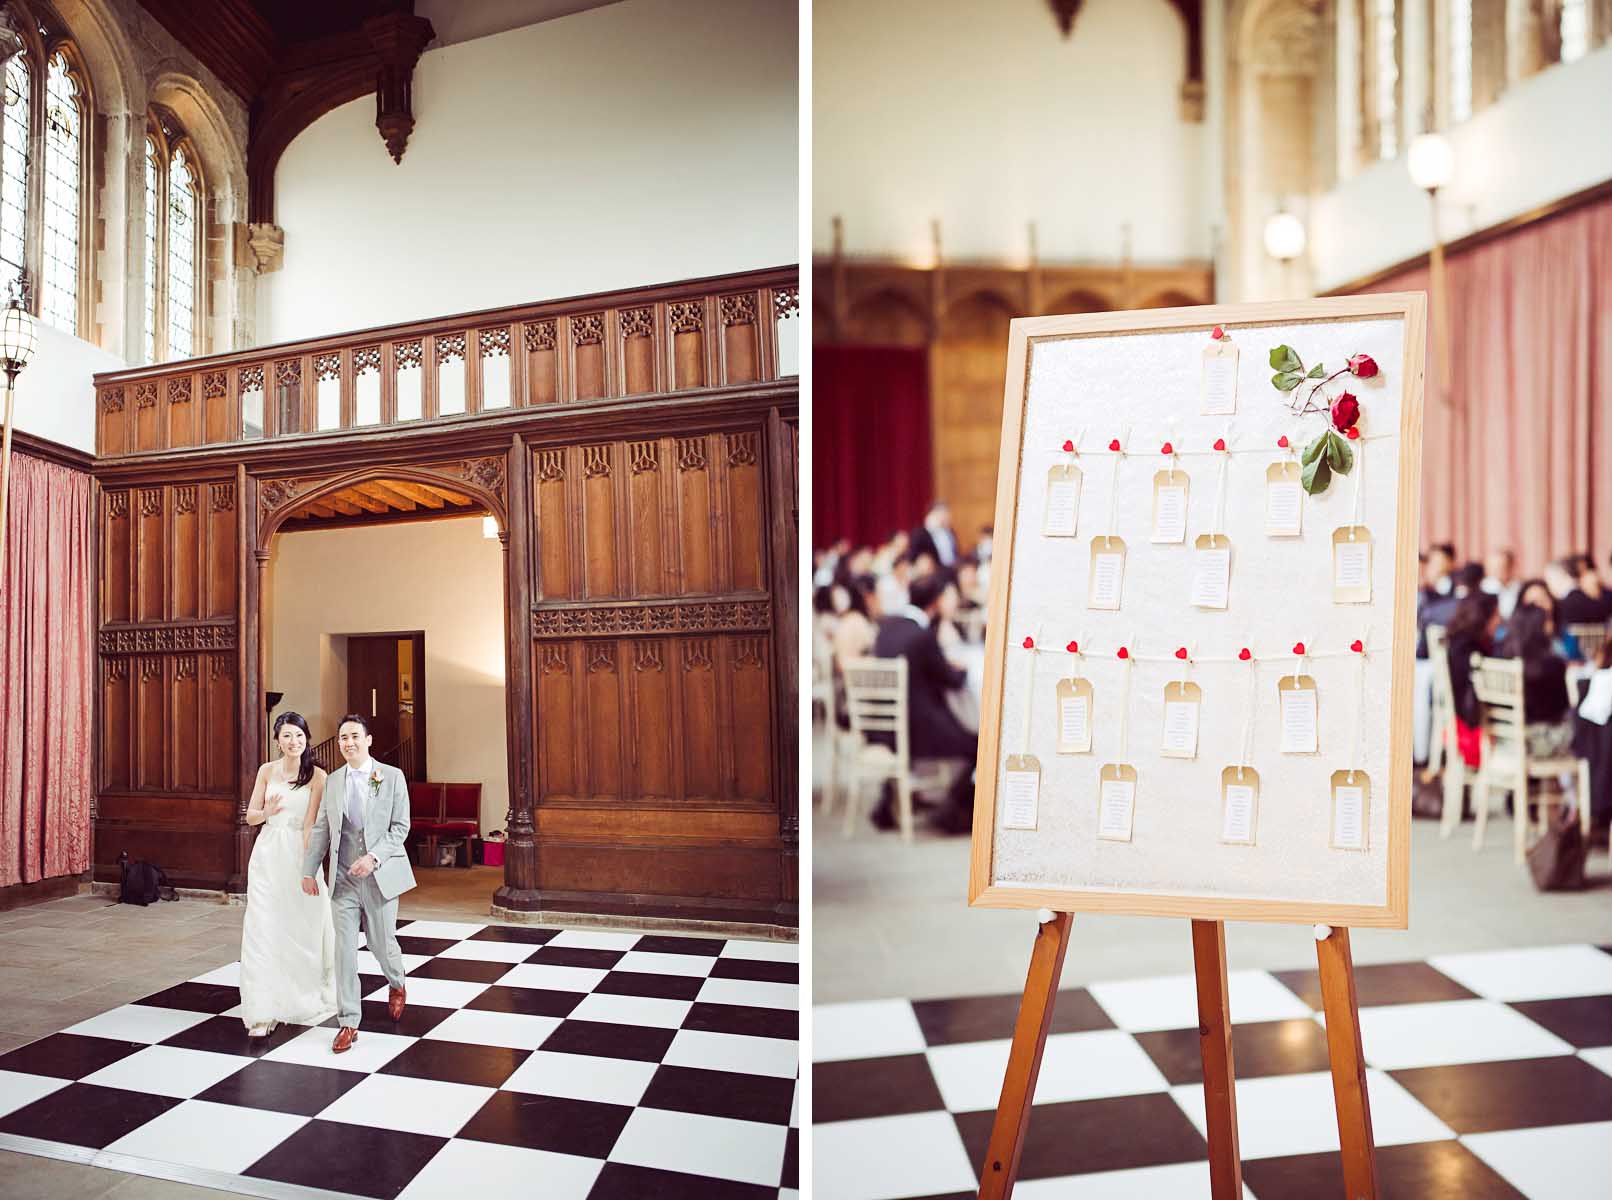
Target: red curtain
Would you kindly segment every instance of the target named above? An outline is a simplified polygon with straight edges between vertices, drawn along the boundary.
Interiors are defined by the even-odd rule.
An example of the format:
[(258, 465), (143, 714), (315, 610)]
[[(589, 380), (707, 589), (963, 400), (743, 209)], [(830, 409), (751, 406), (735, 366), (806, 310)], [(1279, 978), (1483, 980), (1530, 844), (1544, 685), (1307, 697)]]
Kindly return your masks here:
[(91, 857), (92, 732), (91, 703), (94, 664), (90, 603), (94, 592), (90, 549), (93, 524), (91, 479), (87, 474), (15, 452), (11, 461), (5, 556), (0, 577), (0, 886), (86, 871)]
[[(1447, 404), (1439, 400), (1436, 337), (1429, 336), (1423, 462), (1423, 543), (1451, 540), (1462, 558), (1480, 558), (1493, 549), (1515, 549), (1521, 569), (1532, 574), (1547, 560), (1569, 552), (1590, 551), (1604, 568), (1612, 541), (1612, 198), (1586, 203), (1447, 258), (1451, 380)], [(1419, 267), (1377, 282), (1368, 291), (1430, 290), (1429, 272)]]
[(824, 547), (845, 536), (858, 544), (883, 542), (895, 529), (911, 529), (919, 523), (933, 497), (927, 350), (920, 348), (847, 346), (821, 346), (813, 348), (812, 410), (813, 542)]

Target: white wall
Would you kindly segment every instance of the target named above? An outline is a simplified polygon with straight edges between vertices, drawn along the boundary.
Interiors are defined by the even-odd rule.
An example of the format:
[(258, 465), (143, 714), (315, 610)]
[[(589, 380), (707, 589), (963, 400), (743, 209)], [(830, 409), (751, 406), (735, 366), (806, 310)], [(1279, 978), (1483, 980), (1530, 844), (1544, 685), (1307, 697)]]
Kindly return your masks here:
[[(339, 635), (425, 630), (427, 705), (427, 766), (431, 780), (482, 782), (482, 829), (507, 828), (508, 795), (503, 606), (503, 552), (498, 540), (483, 538), (481, 517), (340, 530), (284, 533), (272, 544), (269, 666), (265, 689), (285, 692), (280, 710), (293, 709), (308, 718), (316, 742), (332, 735), (345, 703), (345, 667)], [(331, 588), (324, 583), (331, 565), (340, 563), (348, 584)]]
[(794, 0), (630, 0), (424, 53), (413, 80), (416, 126), (400, 166), (392, 163), (376, 131), (374, 98), (359, 99), (321, 118), (287, 148), (276, 173), (276, 218), (285, 231), (285, 267), (259, 280), (259, 338), (265, 343), (501, 305), (796, 262), (798, 258), (798, 8)]
[[(1612, 45), (1604, 45), (1573, 64), (1551, 67), (1506, 89), (1497, 102), (1446, 133), (1455, 151), (1455, 177), (1440, 195), (1440, 230), (1447, 241), (1495, 224), (1612, 178), (1612, 135), (1607, 134), (1606, 114), (1612, 111)], [(1311, 244), (1317, 289), (1327, 290), (1427, 251), (1432, 243), (1428, 197), (1411, 183), (1402, 155), (1398, 160), (1378, 162), (1315, 200), (1311, 210)]]
[(123, 368), (128, 364), (115, 355), (38, 321), (38, 346), (31, 362), (17, 377), (14, 400), (14, 428), (94, 454), (96, 426), (96, 398), (92, 378), (95, 373)]
[(1132, 225), (1134, 257), (1142, 261), (1208, 257), (1213, 200), (1206, 176), (1206, 125), (1182, 122), (1179, 101), (1185, 61), (1185, 27), (1167, 0), (1086, 0), (1066, 41), (1044, 0), (986, 5), (975, 0), (817, 0), (813, 20), (813, 242), (819, 254), (832, 247), (831, 218), (844, 216), (846, 253), (892, 255), (927, 266), (931, 261), (930, 219), (940, 218), (946, 258), (1026, 259), (1028, 221), (1035, 219), (1042, 260), (1119, 259), (1122, 223)]

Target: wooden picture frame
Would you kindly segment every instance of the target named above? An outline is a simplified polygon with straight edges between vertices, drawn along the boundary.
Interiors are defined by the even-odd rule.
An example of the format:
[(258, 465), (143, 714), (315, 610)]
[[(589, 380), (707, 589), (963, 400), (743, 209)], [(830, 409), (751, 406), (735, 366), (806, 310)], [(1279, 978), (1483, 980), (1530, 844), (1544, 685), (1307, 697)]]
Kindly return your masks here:
[[(971, 906), (1185, 917), (1204, 921), (1253, 920), (1404, 929), (1408, 916), (1410, 796), (1412, 777), (1412, 692), (1420, 505), (1420, 463), (1426, 323), (1422, 293), (1393, 294), (1015, 319), (1010, 328), (995, 517), (997, 569), (992, 571), (968, 898)], [(1389, 655), (1388, 774), (1374, 782), (1374, 803), (1388, 803), (1385, 902), (1380, 904), (1182, 892), (998, 884), (995, 880), (997, 786), (1005, 747), (1001, 729), (1008, 654), (1015, 645), (1009, 625), (1015, 545), (1039, 531), (1018, 526), (1023, 487), (1045, 487), (1045, 470), (1027, 462), (1023, 439), (1034, 349), (1038, 344), (1067, 339), (1155, 333), (1209, 333), (1217, 324), (1233, 331), (1250, 326), (1375, 320), (1403, 322), (1402, 377), (1385, 385), (1400, 387), (1395, 528), (1376, 530), (1383, 561), (1392, 561), (1392, 588), (1376, 600), (1391, 607), (1391, 646), (1373, 645), (1373, 653)], [(1265, 362), (1265, 344), (1251, 340), (1242, 345), (1243, 356)], [(1263, 804), (1277, 806), (1283, 798), (1268, 789)], [(1042, 810), (1056, 801), (1043, 783)], [(1239, 409), (1260, 402), (1243, 395)], [(1197, 394), (1182, 401), (1197, 410)]]

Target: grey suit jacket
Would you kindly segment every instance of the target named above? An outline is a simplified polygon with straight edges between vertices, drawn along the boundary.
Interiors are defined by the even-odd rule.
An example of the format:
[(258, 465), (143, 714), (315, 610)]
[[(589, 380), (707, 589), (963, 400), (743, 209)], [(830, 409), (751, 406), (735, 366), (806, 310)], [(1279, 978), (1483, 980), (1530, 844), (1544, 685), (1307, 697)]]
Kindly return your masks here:
[[(371, 788), (367, 779), (361, 783), (368, 850), (379, 862), (374, 877), (383, 896), (390, 900), (417, 886), (404, 846), (410, 826), (410, 801), (404, 773), (392, 766), (372, 761), (372, 774), (378, 770), (382, 778), (378, 788)], [(339, 871), (338, 858), (350, 768), (345, 765), (328, 774), (319, 815), (311, 832), (302, 870), (305, 877), (316, 876), (321, 859), (327, 859), (332, 887)]]

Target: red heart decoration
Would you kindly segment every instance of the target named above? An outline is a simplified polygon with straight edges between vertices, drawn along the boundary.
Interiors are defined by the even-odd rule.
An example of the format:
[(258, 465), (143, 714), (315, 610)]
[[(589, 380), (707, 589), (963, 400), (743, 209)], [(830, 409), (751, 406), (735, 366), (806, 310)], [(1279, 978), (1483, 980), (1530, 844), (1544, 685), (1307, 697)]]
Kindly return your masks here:
[(1360, 435), (1357, 427), (1351, 427), (1346, 433), (1346, 437), (1350, 440), (1357, 440)]
[(1186, 660), (1188, 657), (1187, 647), (1183, 647), (1179, 647), (1175, 653), (1175, 658), (1182, 660)]
[(1127, 659), (1129, 656), (1128, 648), (1121, 646), (1117, 652), (1117, 657), (1120, 659)]
[(1278, 446), (1282, 448), (1287, 448), (1290, 444), (1288, 437), (1284, 435), (1279, 438)]
[(1226, 451), (1226, 445), (1225, 440), (1222, 438), (1216, 440), (1212, 448), (1217, 451)]
[(1080, 652), (1079, 651), (1078, 641), (1072, 640), (1066, 644), (1066, 652), (1073, 654)]
[(1121, 449), (1120, 441), (1116, 438), (1109, 443), (1109, 450), (1115, 452), (1119, 452)]
[(1305, 652), (1305, 647), (1303, 642), (1296, 642), (1293, 648), (1293, 653), (1296, 655), (1303, 655)]
[(1251, 652), (1246, 646), (1240, 650), (1238, 657), (1240, 661), (1249, 661), (1252, 657)]
[(1030, 636), (1026, 636), (1024, 639), (1022, 644), (1024, 649), (1034, 649), (1034, 639)]
[(1062, 447), (1065, 452), (1074, 452), (1074, 445), (1072, 440), (1065, 440)]
[(1223, 328), (1217, 324), (1214, 328), (1211, 335), (1213, 339), (1219, 340), (1225, 337)]
[(1363, 642), (1358, 639), (1351, 643), (1350, 649), (1357, 653), (1363, 653), (1364, 649)]
[(1161, 448), (1161, 453), (1165, 455), (1169, 455), (1173, 454), (1173, 445), (1169, 442), (1165, 442)]

